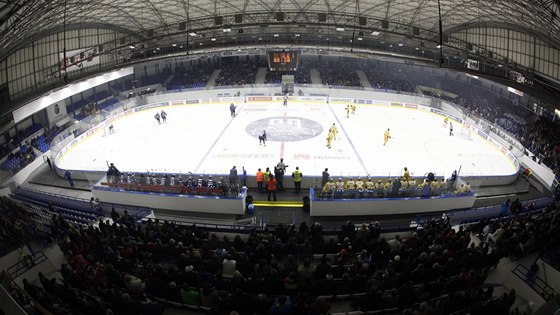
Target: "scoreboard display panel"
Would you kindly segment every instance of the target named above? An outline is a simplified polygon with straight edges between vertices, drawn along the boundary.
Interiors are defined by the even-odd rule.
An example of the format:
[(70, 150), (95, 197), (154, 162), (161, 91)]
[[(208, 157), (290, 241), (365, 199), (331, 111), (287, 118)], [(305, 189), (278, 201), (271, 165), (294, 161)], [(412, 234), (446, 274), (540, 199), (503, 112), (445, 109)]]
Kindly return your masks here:
[(280, 51), (268, 51), (267, 54), (268, 62), (270, 71), (282, 71), (286, 72), (291, 71), (296, 71), (300, 60), (301, 54), (301, 50), (284, 50)]

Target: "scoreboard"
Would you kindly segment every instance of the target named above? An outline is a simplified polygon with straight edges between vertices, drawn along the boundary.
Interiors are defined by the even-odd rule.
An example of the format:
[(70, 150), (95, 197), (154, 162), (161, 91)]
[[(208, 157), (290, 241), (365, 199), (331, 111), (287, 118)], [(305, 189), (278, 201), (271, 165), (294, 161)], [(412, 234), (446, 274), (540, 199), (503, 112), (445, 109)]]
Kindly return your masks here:
[(300, 60), (301, 54), (301, 50), (283, 50), (279, 51), (267, 51), (267, 57), (270, 71), (282, 71), (286, 72), (291, 71), (296, 71)]

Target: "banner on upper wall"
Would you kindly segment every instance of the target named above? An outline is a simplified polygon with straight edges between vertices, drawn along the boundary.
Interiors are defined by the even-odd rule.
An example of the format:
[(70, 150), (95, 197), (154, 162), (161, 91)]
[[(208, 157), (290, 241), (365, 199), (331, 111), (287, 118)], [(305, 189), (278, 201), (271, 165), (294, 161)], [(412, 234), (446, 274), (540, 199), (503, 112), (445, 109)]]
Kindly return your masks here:
[(478, 72), (479, 68), (479, 61), (471, 59), (467, 59), (467, 67), (468, 69), (477, 70)]
[(58, 121), (66, 117), (67, 113), (65, 102), (63, 100), (61, 101), (51, 105), (46, 108), (47, 114), (47, 118), (50, 126), (52, 126)]
[(66, 58), (64, 58), (64, 53), (59, 53), (59, 66), (60, 70), (65, 70), (69, 72), (75, 71), (85, 67), (89, 67), (100, 63), (100, 59), (98, 55), (97, 45), (96, 47), (87, 48), (78, 50), (66, 51)]
[(272, 97), (268, 96), (250, 96), (249, 98), (248, 96), (248, 101), (251, 102), (261, 102), (272, 101)]
[(369, 99), (356, 99), (353, 101), (357, 104), (372, 104), (373, 102), (373, 100)]
[[(325, 102), (327, 98), (328, 97), (322, 96), (302, 96), (297, 98), (297, 99), (303, 101), (308, 101), (321, 102)], [(290, 98), (288, 99), (292, 99), (294, 98)]]
[(352, 98), (348, 98), (332, 97), (333, 98), (329, 98), (329, 102), (332, 103), (354, 103), (354, 99)]

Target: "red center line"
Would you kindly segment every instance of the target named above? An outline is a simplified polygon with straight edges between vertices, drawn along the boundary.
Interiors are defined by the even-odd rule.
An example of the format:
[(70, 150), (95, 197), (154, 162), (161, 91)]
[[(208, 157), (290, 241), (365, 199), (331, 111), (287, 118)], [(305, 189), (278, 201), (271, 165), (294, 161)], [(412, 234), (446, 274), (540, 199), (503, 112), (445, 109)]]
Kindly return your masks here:
[[(282, 141), (280, 149), (280, 157), (281, 159), (284, 158), (284, 149), (285, 145), (284, 141)], [(285, 110), (284, 114), (284, 118), (287, 117), (287, 110)]]

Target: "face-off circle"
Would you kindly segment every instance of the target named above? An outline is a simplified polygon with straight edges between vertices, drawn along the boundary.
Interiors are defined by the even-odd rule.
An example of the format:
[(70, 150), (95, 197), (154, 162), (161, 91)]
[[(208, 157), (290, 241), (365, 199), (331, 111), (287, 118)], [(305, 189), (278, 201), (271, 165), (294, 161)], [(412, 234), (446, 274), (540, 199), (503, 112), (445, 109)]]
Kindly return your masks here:
[(321, 134), (324, 128), (318, 123), (312, 120), (305, 118), (289, 116), (289, 117), (277, 116), (279, 117), (272, 117), (256, 120), (247, 125), (246, 132), (251, 136), (257, 138), (266, 130), (267, 141), (290, 142), (300, 141), (313, 138)]

